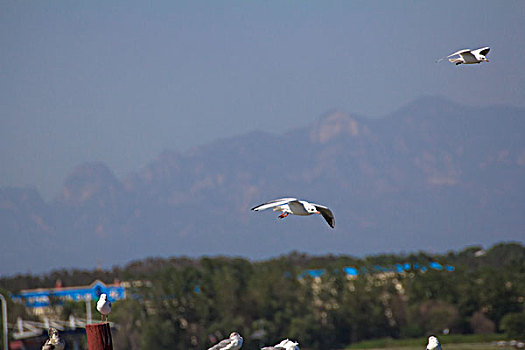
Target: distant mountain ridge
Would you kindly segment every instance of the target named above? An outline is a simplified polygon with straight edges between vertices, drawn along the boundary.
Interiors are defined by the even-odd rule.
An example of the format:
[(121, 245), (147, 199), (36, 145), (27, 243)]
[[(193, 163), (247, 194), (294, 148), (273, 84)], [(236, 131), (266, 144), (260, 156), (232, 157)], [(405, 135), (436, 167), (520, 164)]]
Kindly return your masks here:
[[(473, 244), (490, 244), (502, 240), (525, 241), (525, 110), (500, 106), (485, 108), (465, 107), (442, 99), (425, 97), (382, 119), (372, 119), (335, 111), (327, 114), (311, 125), (276, 135), (256, 131), (236, 137), (221, 139), (183, 154), (166, 150), (142, 169), (119, 180), (104, 163), (83, 164), (74, 169), (53, 201), (45, 203), (35, 189), (0, 188), (0, 232), (6, 243), (0, 250), (0, 273), (25, 270), (46, 271), (53, 267), (68, 266), (92, 267), (99, 263), (106, 265), (119, 264), (145, 256), (225, 254), (261, 258), (296, 250), (310, 252), (362, 255), (382, 252), (427, 249), (441, 251)], [(295, 196), (328, 205), (336, 215), (336, 228), (332, 233), (320, 217), (276, 219), (275, 213), (253, 213), (248, 210), (252, 206), (280, 196)]]

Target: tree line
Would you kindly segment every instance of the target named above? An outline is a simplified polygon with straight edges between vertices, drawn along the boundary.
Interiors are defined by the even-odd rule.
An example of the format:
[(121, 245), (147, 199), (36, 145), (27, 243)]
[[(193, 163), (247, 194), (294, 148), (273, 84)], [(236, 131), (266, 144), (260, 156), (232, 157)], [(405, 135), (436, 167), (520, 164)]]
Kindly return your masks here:
[[(471, 247), (458, 252), (439, 254), (420, 253), (381, 255), (358, 258), (347, 256), (311, 256), (295, 252), (276, 258), (263, 261), (251, 261), (243, 258), (221, 257), (148, 259), (108, 270), (83, 271), (77, 270), (57, 271), (41, 276), (23, 275), (1, 278), (0, 287), (8, 293), (15, 293), (22, 288), (52, 287), (59, 278), (64, 286), (88, 284), (97, 279), (110, 283), (115, 279), (149, 281), (140, 287), (127, 289), (127, 299), (115, 302), (109, 319), (120, 326), (113, 339), (116, 349), (204, 349), (236, 330), (246, 339), (243, 349), (257, 349), (262, 345), (274, 344), (286, 337), (299, 341), (302, 349), (337, 349), (362, 340), (383, 337), (406, 338), (445, 333), (458, 334), (506, 332), (510, 336), (525, 337), (522, 326), (525, 321), (525, 247), (520, 243), (500, 243), (485, 251), (480, 247)], [(73, 315), (84, 318), (85, 305), (69, 302), (57, 309), (63, 319)], [(419, 267), (428, 266), (431, 261), (454, 266), (453, 271)], [(19, 306), (15, 306), (9, 316), (12, 323), (18, 314), (28, 312)], [(323, 269), (324, 273), (317, 277), (303, 272), (311, 269)], [(347, 275), (344, 268), (351, 266), (360, 272), (355, 275)], [(410, 267), (398, 271), (388, 268), (400, 263)]]

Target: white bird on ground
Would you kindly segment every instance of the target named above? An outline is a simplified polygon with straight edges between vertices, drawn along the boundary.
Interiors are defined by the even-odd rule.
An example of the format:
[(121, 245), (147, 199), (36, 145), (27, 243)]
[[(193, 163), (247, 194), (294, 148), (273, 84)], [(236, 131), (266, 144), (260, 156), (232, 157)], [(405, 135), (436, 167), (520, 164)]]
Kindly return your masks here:
[(208, 350), (238, 350), (242, 347), (243, 341), (243, 339), (238, 332), (232, 332), (229, 337), (228, 339), (225, 339), (221, 341), (217, 344), (209, 348)]
[(426, 349), (427, 350), (442, 350), (441, 344), (440, 343), (436, 336), (430, 336), (428, 339), (428, 343)]
[(275, 345), (276, 346), (264, 347), (260, 349), (262, 350), (300, 350), (300, 349), (297, 342), (294, 342), (288, 339), (283, 339), (280, 343)]
[[(438, 60), (437, 63), (448, 57), (451, 63), (455, 63), (456, 65), (463, 64), (478, 64), (482, 62), (489, 62), (486, 56), (490, 52), (490, 47), (485, 47), (474, 50), (466, 49), (460, 50), (445, 57)], [(450, 58), (454, 56), (458, 56), (459, 57)]]
[(60, 338), (58, 330), (53, 327), (50, 327), (48, 331), (49, 339), (47, 340), (46, 341), (42, 347), (42, 350), (63, 350), (65, 346), (65, 344), (64, 340)]
[(107, 301), (107, 295), (103, 293), (102, 293), (97, 303), (97, 309), (101, 314), (101, 321), (104, 314), (106, 317), (106, 323), (108, 320), (108, 316), (111, 311), (112, 307), (111, 308), (111, 303), (108, 299)]
[(282, 215), (277, 216), (282, 219), (290, 214), (302, 216), (317, 214), (322, 215), (329, 225), (330, 227), (334, 228), (335, 224), (335, 219), (331, 210), (324, 206), (317, 204), (308, 202), (304, 200), (299, 200), (296, 198), (280, 198), (262, 204), (252, 208), (251, 210), (259, 211), (271, 208), (275, 211), (282, 211)]

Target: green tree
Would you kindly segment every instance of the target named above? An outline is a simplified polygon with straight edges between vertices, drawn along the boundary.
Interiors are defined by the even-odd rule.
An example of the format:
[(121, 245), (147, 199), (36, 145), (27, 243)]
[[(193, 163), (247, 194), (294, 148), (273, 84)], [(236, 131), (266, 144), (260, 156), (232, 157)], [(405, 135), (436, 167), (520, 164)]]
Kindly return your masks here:
[(520, 313), (510, 313), (506, 315), (502, 318), (501, 324), (501, 328), (505, 333), (507, 337), (512, 338), (517, 338), (525, 340), (525, 311)]

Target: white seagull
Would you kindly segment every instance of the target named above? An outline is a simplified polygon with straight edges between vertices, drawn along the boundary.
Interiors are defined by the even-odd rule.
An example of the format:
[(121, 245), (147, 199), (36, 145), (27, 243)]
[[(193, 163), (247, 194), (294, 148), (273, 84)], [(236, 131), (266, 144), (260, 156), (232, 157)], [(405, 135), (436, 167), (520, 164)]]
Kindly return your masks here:
[(63, 350), (65, 346), (65, 344), (64, 340), (60, 338), (58, 330), (53, 327), (50, 327), (48, 331), (49, 339), (47, 340), (46, 341), (42, 347), (42, 350)]
[(300, 350), (300, 349), (297, 342), (294, 342), (288, 339), (283, 339), (280, 343), (273, 346), (261, 348), (261, 350)]
[[(437, 63), (448, 57), (451, 63), (455, 63), (456, 65), (463, 64), (478, 64), (482, 62), (489, 62), (486, 56), (490, 52), (490, 47), (485, 47), (474, 50), (466, 49), (460, 50), (456, 52), (438, 60)], [(458, 56), (459, 57), (449, 58), (454, 56)]]
[(104, 294), (101, 294), (99, 299), (97, 303), (97, 310), (101, 313), (101, 321), (103, 316), (102, 315), (106, 315), (106, 321), (107, 323), (109, 313), (111, 312), (111, 302), (107, 299), (107, 295), (103, 293)]
[(251, 210), (258, 211), (273, 208), (273, 211), (282, 211), (282, 215), (277, 216), (282, 219), (290, 214), (302, 216), (317, 214), (322, 215), (329, 225), (330, 227), (334, 228), (335, 224), (335, 219), (331, 210), (327, 207), (317, 204), (308, 202), (304, 200), (299, 200), (296, 198), (280, 198), (262, 204), (252, 208)]
[(242, 347), (243, 341), (243, 339), (238, 332), (232, 332), (229, 337), (228, 339), (225, 339), (221, 341), (217, 344), (209, 348), (208, 350), (238, 350)]
[(436, 336), (430, 336), (428, 339), (428, 346), (427, 344), (426, 350), (442, 350), (441, 344), (440, 343)]

